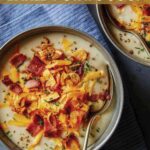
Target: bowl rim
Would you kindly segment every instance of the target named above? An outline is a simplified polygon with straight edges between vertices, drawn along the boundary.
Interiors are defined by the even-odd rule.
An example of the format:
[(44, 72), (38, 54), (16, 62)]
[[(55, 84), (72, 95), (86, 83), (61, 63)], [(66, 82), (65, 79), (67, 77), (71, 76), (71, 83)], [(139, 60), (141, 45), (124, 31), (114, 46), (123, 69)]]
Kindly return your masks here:
[[(104, 57), (108, 59), (106, 60), (109, 61), (110, 68), (112, 72), (112, 74), (114, 78), (116, 92), (116, 96), (115, 100), (116, 102), (112, 118), (109, 125), (108, 126), (104, 132), (99, 140), (87, 149), (91, 149), (97, 150), (103, 146), (110, 138), (114, 132), (120, 120), (122, 114), (124, 101), (124, 92), (123, 85), (120, 73), (116, 64), (112, 57), (106, 49), (93, 37), (85, 32), (66, 26), (39, 26), (41, 27), (32, 28), (20, 33), (13, 37), (4, 44), (0, 49), (0, 56), (7, 51), (7, 47), (11, 46), (11, 44), (16, 43), (16, 42), (24, 39), (29, 37), (30, 34), (32, 36), (40, 34), (45, 33), (44, 31), (50, 32), (54, 33), (59, 32), (72, 34), (80, 37), (93, 43), (94, 46), (97, 47), (99, 52), (101, 52)], [(18, 150), (18, 146), (13, 143), (10, 139), (6, 138), (8, 139), (3, 140), (2, 138), (2, 140), (8, 147), (12, 148), (10, 146), (11, 144), (16, 145), (13, 148), (14, 150)], [(7, 143), (7, 140), (10, 140), (8, 142), (11, 143), (10, 145)]]
[(106, 23), (105, 23), (103, 18), (104, 18), (102, 13), (102, 9), (103, 5), (106, 5), (104, 4), (96, 4), (96, 11), (98, 18), (99, 22), (104, 33), (108, 39), (117, 50), (122, 54), (131, 60), (139, 64), (143, 65), (147, 67), (150, 67), (150, 62), (142, 60), (142, 59), (138, 57), (134, 57), (130, 55), (123, 50), (120, 49), (124, 49), (123, 46), (121, 46), (115, 42), (117, 40), (115, 40), (107, 27)]

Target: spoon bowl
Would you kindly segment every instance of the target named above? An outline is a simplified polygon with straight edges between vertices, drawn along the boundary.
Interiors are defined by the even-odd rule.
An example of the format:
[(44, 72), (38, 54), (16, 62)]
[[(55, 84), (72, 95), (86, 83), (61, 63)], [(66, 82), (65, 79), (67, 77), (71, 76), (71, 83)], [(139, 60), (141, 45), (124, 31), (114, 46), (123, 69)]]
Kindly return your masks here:
[(92, 116), (88, 124), (86, 131), (84, 143), (83, 148), (83, 150), (87, 150), (88, 140), (89, 134), (91, 130), (91, 128), (96, 118), (101, 117), (99, 116), (105, 112), (107, 111), (110, 106), (112, 101), (113, 95), (113, 79), (111, 71), (109, 67), (109, 65), (105, 66), (107, 67), (108, 77), (108, 82), (109, 80), (108, 87), (109, 99), (107, 99), (102, 107), (102, 108), (96, 110), (92, 109), (92, 107), (91, 105), (90, 113), (92, 113)]

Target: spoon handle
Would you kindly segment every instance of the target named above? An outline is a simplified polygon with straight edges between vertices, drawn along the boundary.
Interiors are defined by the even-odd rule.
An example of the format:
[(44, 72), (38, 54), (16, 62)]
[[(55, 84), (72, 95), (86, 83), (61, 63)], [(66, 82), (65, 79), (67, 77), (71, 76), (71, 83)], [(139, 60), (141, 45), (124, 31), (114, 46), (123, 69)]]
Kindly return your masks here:
[(83, 150), (87, 150), (88, 142), (89, 137), (88, 139), (89, 135), (89, 134), (91, 130), (91, 127), (94, 121), (99, 115), (96, 115), (92, 117), (89, 122), (87, 127), (84, 141)]

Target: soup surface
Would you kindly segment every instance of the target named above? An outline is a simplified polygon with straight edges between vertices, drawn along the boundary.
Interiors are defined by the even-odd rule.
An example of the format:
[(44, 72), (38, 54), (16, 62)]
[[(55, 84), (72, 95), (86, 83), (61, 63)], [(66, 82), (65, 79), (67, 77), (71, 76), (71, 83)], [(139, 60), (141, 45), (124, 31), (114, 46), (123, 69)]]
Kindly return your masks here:
[[(109, 77), (108, 79), (107, 61), (93, 44), (79, 37), (73, 35), (60, 33), (48, 33), (31, 37), (14, 46), (1, 61), (2, 70), (1, 71), (0, 94), (0, 117), (1, 127), (9, 138), (22, 149), (29, 150), (47, 150), (52, 149), (56, 150), (69, 149), (74, 150), (81, 149), (83, 144), (86, 127), (89, 120), (92, 115), (91, 110), (96, 111), (102, 108), (106, 101), (110, 99), (109, 90)], [(113, 103), (108, 111), (101, 116), (96, 122), (90, 135), (90, 144), (94, 143), (98, 138), (106, 129), (112, 117), (113, 107)]]

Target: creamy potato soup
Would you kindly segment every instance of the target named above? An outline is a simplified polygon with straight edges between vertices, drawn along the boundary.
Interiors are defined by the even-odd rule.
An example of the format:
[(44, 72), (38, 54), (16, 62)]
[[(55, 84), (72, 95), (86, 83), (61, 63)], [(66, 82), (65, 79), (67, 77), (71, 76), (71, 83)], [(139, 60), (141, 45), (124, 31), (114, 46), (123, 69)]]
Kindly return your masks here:
[[(112, 16), (116, 21), (116, 25), (117, 23), (120, 27), (135, 31), (136, 32), (142, 36), (145, 40), (148, 46), (150, 46), (150, 5), (136, 5), (132, 4), (134, 5), (110, 5), (109, 8), (110, 11)], [(150, 61), (150, 54), (147, 53), (139, 40), (133, 35), (132, 34), (123, 32), (112, 26), (111, 27), (112, 31), (117, 40), (128, 52), (129, 54), (134, 56), (145, 60), (146, 61)]]
[[(109, 92), (109, 80), (107, 66), (107, 61), (94, 45), (79, 37), (73, 35), (60, 33), (49, 33), (45, 34), (42, 34), (28, 38), (14, 46), (1, 61), (0, 88), (0, 122), (1, 128), (12, 141), (22, 149), (27, 150), (73, 150), (82, 149), (87, 123), (92, 115), (91, 110), (97, 111), (101, 109), (107, 100), (111, 99)], [(93, 144), (107, 128), (112, 118), (113, 105), (102, 115), (96, 121), (92, 129), (90, 136), (89, 144)]]

